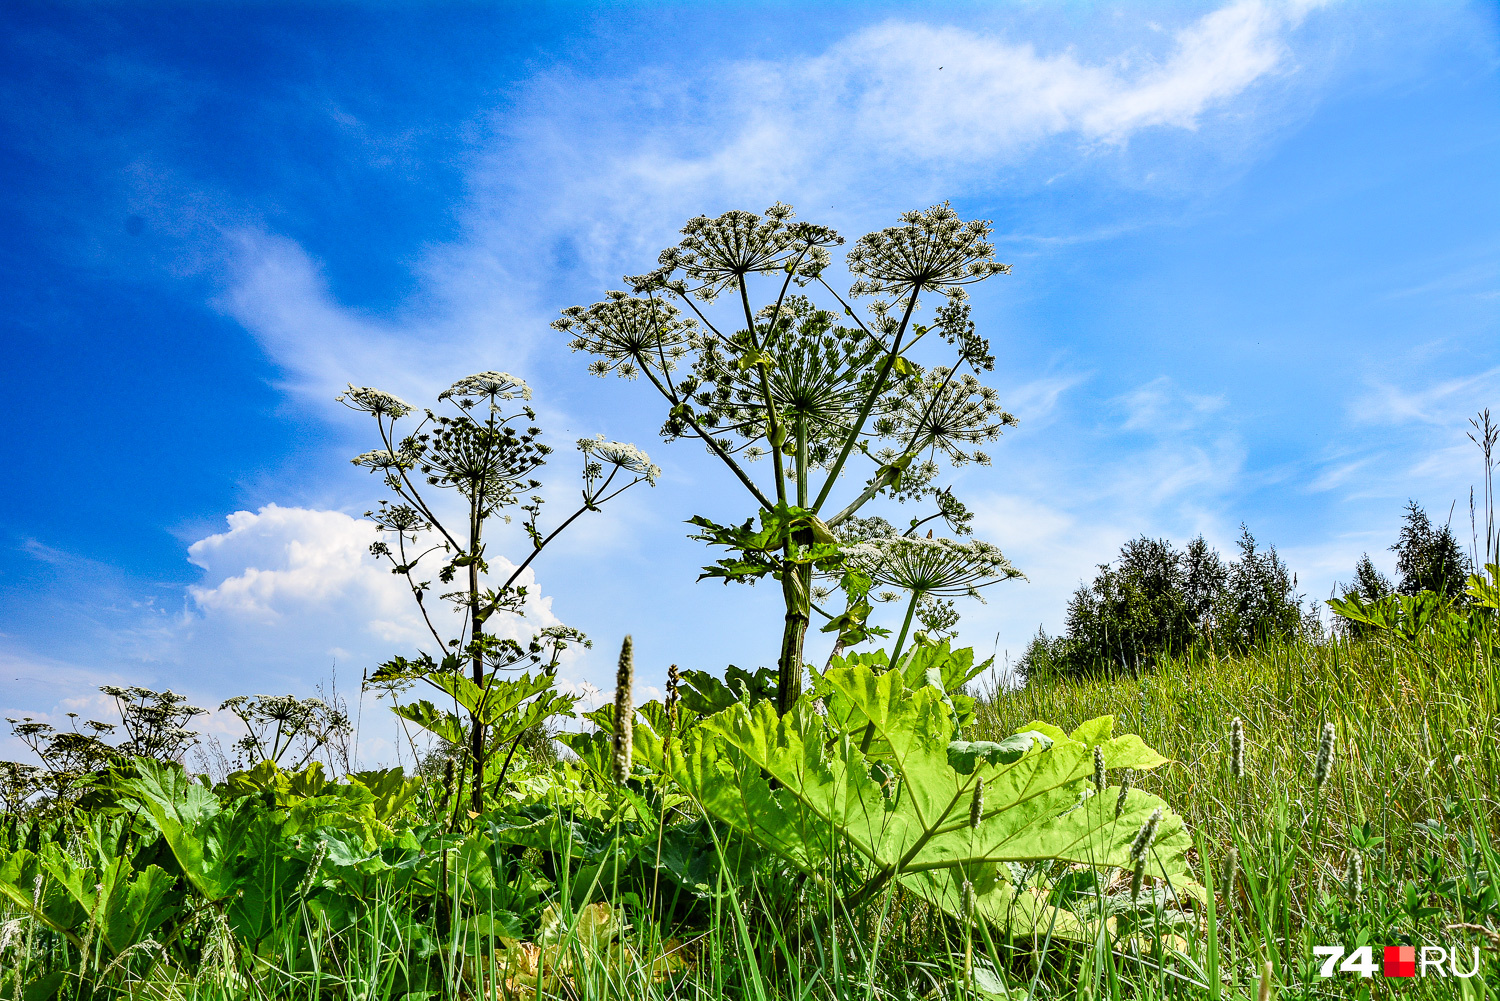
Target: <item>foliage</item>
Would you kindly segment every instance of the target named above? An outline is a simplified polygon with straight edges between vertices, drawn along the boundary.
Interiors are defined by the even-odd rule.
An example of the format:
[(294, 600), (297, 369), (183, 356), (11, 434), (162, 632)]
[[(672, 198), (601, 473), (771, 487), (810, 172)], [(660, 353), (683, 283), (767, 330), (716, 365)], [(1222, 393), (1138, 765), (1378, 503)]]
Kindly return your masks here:
[(1200, 535), (1179, 552), (1168, 540), (1143, 537), (1125, 543), (1115, 564), (1101, 564), (1092, 583), (1078, 588), (1068, 606), (1065, 636), (1051, 639), (1040, 633), (1019, 665), (1024, 677), (1038, 677), (1055, 672), (1089, 674), (1139, 670), (1202, 644), (1238, 650), (1297, 635), (1305, 620), (1294, 578), (1273, 547), (1262, 550), (1247, 527), (1241, 529), (1238, 558), (1226, 563)]
[(1414, 501), (1409, 501), (1397, 542), (1390, 547), (1396, 554), (1397, 591), (1406, 595), (1415, 595), (1423, 591), (1430, 591), (1449, 601), (1462, 599), (1470, 569), (1468, 561), (1448, 523), (1435, 528), (1424, 510)]
[[(113, 699), (120, 723), (86, 719), (80, 730), (77, 713), (68, 713), (72, 729), (60, 730), (33, 717), (7, 718), (13, 733), (42, 761), (42, 768), (15, 762), (5, 762), (0, 787), (8, 809), (43, 807), (51, 813), (68, 809), (86, 792), (93, 777), (111, 765), (136, 756), (161, 761), (180, 761), (187, 749), (197, 742), (198, 734), (186, 725), (208, 711), (189, 704), (186, 697), (170, 690), (158, 691), (138, 686), (126, 687), (107, 685), (98, 690)], [(39, 794), (44, 798), (40, 804), (34, 800)]]
[[(1479, 617), (1477, 632), (1448, 631), (1442, 624), (1409, 637), (1400, 630), (1289, 639), (1230, 654), (1200, 646), (1161, 660), (1149, 676), (1052, 676), (981, 699), (974, 726), (976, 738), (996, 739), (1041, 716), (1071, 724), (1106, 713), (1178, 763), (1139, 777), (1139, 784), (1178, 808), (1194, 834), (1199, 879), (1212, 887), (1215, 910), (1200, 930), (1162, 929), (1164, 947), (1206, 975), (1213, 960), (1224, 998), (1255, 997), (1263, 960), (1273, 963), (1272, 981), (1282, 997), (1357, 998), (1369, 981), (1348, 974), (1321, 980), (1312, 944), (1377, 945), (1429, 944), (1460, 950), (1464, 969), (1475, 945), (1481, 948), (1481, 976), (1470, 981), (1428, 979), (1402, 982), (1401, 995), (1437, 999), (1497, 996), (1500, 972), (1493, 949), (1500, 944), (1500, 810), (1491, 791), (1500, 787), (1500, 746), (1490, 736), (1500, 709), (1500, 661), (1496, 661), (1494, 620)], [(1068, 985), (1044, 975), (1063, 997), (1109, 996), (1110, 977), (1122, 977), (1141, 996), (1169, 996), (1145, 948), (1142, 965), (1116, 969), (1080, 954)], [(1327, 785), (1315, 786), (1317, 733), (1329, 722), (1337, 733)], [(1231, 722), (1239, 719), (1243, 734), (1243, 765), (1235, 774)], [(1211, 996), (1204, 986), (1181, 996)]]
[(351, 730), (351, 724), (346, 712), (315, 698), (300, 699), (291, 695), (269, 696), (234, 696), (220, 704), (220, 710), (230, 712), (240, 720), (248, 732), (233, 745), (240, 752), (242, 762), (271, 762), (279, 765), (288, 754), (294, 755), (293, 768), (302, 768), (325, 746)]
[[(767, 703), (737, 704), (686, 734), (673, 767), (680, 782), (705, 809), (810, 877), (844, 869), (853, 877), (845, 899), (851, 908), (869, 902), (897, 880), (956, 916), (963, 883), (978, 884), (982, 910), (1018, 936), (1069, 932), (1083, 926), (1074, 919), (1059, 920), (1040, 900), (1016, 897), (1004, 864), (1060, 860), (1092, 867), (1132, 866), (1131, 846), (1154, 810), (1160, 821), (1152, 856), (1164, 879), (1182, 891), (1190, 882), (1184, 860), (1189, 841), (1180, 821), (1152, 796), (1091, 787), (1095, 745), (1101, 746), (1108, 766), (1151, 770), (1167, 761), (1132, 737), (1110, 738), (1111, 718), (1090, 721), (1071, 734), (1041, 723), (999, 742), (957, 741), (954, 710), (934, 666), (934, 683), (910, 690), (899, 669), (877, 674), (864, 664), (839, 664), (820, 674), (813, 692), (827, 705), (822, 714), (806, 703), (782, 717)], [(874, 743), (861, 739), (873, 727)]]

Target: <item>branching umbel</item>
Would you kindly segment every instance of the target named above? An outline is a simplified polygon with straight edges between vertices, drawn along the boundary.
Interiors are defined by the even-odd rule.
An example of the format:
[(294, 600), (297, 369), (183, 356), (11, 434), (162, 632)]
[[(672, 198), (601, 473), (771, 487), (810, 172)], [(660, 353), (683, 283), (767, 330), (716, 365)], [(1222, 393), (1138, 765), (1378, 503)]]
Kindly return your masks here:
[[(801, 689), (804, 641), (811, 614), (814, 572), (839, 578), (840, 544), (831, 534), (878, 495), (902, 502), (933, 498), (942, 517), (962, 533), (971, 517), (948, 488), (936, 487), (940, 459), (955, 465), (990, 460), (972, 447), (991, 441), (1016, 421), (975, 375), (995, 365), (988, 342), (975, 332), (964, 287), (1010, 269), (995, 261), (988, 222), (963, 221), (946, 203), (903, 215), (900, 224), (859, 238), (844, 258), (855, 281), (846, 299), (824, 277), (842, 238), (828, 227), (793, 221), (790, 207), (778, 203), (761, 215), (740, 211), (689, 220), (679, 244), (660, 253), (658, 269), (627, 279), (632, 292), (610, 291), (602, 302), (568, 308), (553, 326), (571, 336), (571, 347), (596, 355), (590, 371), (648, 380), (668, 403), (663, 438), (698, 440), (729, 469), (761, 509), (762, 530), (728, 528), (695, 518), (709, 542), (739, 548), (741, 558), (721, 561), (707, 575), (748, 582), (769, 574), (781, 582), (785, 609), (777, 699), (785, 712)], [(863, 625), (864, 593), (857, 578), (844, 579), (850, 610), (836, 617), (841, 644), (876, 634)], [(869, 475), (862, 488), (830, 517), (821, 515), (846, 467), (857, 454)], [(752, 476), (747, 464), (768, 455), (773, 461), (769, 486)], [(943, 299), (927, 324), (916, 320), (923, 292)], [(752, 276), (766, 293), (758, 308), (751, 303)], [(733, 300), (719, 316), (709, 312), (721, 294)], [(929, 369), (917, 361), (918, 345), (923, 355), (941, 355)], [(850, 304), (858, 297), (872, 297), (861, 312)]]
[[(367, 514), (383, 535), (370, 549), (406, 580), (439, 653), (391, 660), (372, 680), (394, 682), (414, 678), (428, 680), (469, 712), (466, 766), (472, 768), (471, 808), (481, 810), (486, 760), (497, 750), (486, 736), (504, 712), (523, 717), (522, 699), (566, 709), (549, 689), (558, 654), (572, 641), (584, 641), (576, 631), (542, 630), (527, 646), (492, 635), (485, 626), (498, 611), (523, 617), (528, 591), (518, 582), (537, 556), (565, 529), (586, 511), (594, 511), (639, 482), (654, 484), (660, 470), (635, 446), (596, 438), (577, 442), (584, 457), (580, 506), (551, 530), (542, 527), (541, 483), (534, 475), (552, 450), (541, 441), (528, 385), (504, 372), (484, 372), (461, 379), (438, 396), (447, 413), (426, 409), (414, 425), (398, 435), (397, 422), (414, 414), (414, 408), (388, 392), (351, 386), (339, 401), (374, 418), (382, 446), (351, 461), (381, 475), (395, 497)], [(517, 508), (532, 549), (503, 576), (490, 574), (484, 531), (489, 518)], [(451, 716), (422, 703), (401, 714), (451, 740), (454, 736)], [(503, 692), (497, 671), (548, 661), (540, 678), (527, 677), (521, 689)], [(449, 618), (435, 611), (430, 600), (434, 579), (441, 586), (437, 596), (462, 612), (457, 636), (446, 634)], [(446, 517), (434, 491), (454, 490), (462, 501), (460, 518)], [(455, 677), (467, 663), (471, 688), (456, 685)]]

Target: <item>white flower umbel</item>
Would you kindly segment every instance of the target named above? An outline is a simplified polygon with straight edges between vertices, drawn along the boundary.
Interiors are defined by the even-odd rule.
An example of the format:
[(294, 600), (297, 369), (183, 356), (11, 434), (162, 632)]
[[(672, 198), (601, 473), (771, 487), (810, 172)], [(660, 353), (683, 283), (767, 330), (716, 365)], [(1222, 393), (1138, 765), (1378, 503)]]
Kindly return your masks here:
[(923, 211), (910, 211), (901, 216), (902, 225), (887, 228), (860, 238), (846, 258), (849, 271), (859, 277), (850, 292), (855, 295), (889, 295), (902, 299), (927, 291), (946, 293), (960, 286), (980, 281), (992, 275), (1009, 273), (1010, 266), (993, 261), (994, 247), (987, 241), (992, 227), (985, 221), (964, 222), (946, 201)]
[(532, 390), (524, 381), (507, 373), (494, 371), (487, 371), (468, 376), (457, 381), (448, 389), (438, 395), (441, 400), (488, 397), (493, 405), (500, 400), (531, 400)]
[(846, 562), (854, 569), (865, 574), (876, 584), (903, 588), (912, 594), (903, 625), (891, 653), (891, 664), (897, 662), (918, 603), (927, 595), (973, 597), (983, 600), (979, 588), (1022, 575), (995, 546), (977, 539), (961, 542), (949, 539), (895, 536), (873, 539), (845, 549)]
[(847, 559), (870, 576), (875, 582), (926, 594), (983, 598), (977, 589), (1000, 581), (1023, 576), (996, 547), (980, 540), (961, 542), (944, 538), (920, 538), (900, 536), (876, 539), (851, 547), (846, 551)]
[(681, 318), (678, 308), (658, 299), (635, 298), (623, 292), (609, 291), (607, 300), (588, 307), (569, 307), (551, 326), (573, 336), (569, 346), (575, 351), (584, 350), (599, 357), (589, 370), (600, 377), (614, 371), (623, 378), (634, 379), (642, 370), (666, 372), (686, 352), (696, 321)]
[(413, 409), (409, 404), (394, 395), (372, 387), (359, 387), (349, 384), (346, 392), (337, 396), (336, 400), (353, 409), (395, 419), (411, 413)]
[(388, 449), (376, 449), (360, 454), (351, 460), (352, 464), (369, 468), (373, 470), (381, 470), (402, 468), (402, 463), (395, 454)]
[(592, 438), (580, 438), (577, 443), (579, 450), (605, 464), (609, 464), (645, 479), (649, 484), (654, 485), (662, 470), (651, 462), (647, 453), (633, 444), (605, 440), (602, 434)]

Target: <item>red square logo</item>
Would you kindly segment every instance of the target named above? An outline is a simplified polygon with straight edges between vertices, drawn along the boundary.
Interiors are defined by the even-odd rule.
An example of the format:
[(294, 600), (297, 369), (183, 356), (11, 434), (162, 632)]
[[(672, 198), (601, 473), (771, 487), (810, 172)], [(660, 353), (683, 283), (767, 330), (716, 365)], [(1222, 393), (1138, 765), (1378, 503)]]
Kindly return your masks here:
[(1416, 973), (1416, 967), (1415, 946), (1386, 946), (1384, 950), (1384, 967), (1383, 971), (1385, 977), (1414, 977)]

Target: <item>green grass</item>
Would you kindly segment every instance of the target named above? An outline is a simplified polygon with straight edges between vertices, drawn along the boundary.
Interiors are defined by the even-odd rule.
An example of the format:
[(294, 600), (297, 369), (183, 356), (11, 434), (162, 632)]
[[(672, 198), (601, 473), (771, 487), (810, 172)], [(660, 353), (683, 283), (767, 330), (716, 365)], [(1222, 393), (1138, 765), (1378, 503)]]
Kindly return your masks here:
[[(1250, 969), (1269, 959), (1284, 997), (1360, 996), (1361, 979), (1345, 974), (1321, 981), (1309, 967), (1311, 945), (1368, 942), (1377, 947), (1404, 943), (1492, 947), (1483, 960), (1491, 993), (1500, 982), (1500, 959), (1484, 934), (1445, 926), (1464, 923), (1500, 927), (1493, 893), (1500, 871), (1496, 850), (1500, 816), (1500, 674), (1489, 650), (1448, 642), (1394, 644), (1376, 639), (1365, 642), (1291, 643), (1229, 658), (1198, 651), (1138, 677), (1043, 682), (984, 699), (976, 726), (979, 737), (1009, 734), (1035, 718), (1067, 726), (1109, 712), (1117, 717), (1117, 730), (1135, 732), (1177, 762), (1146, 777), (1141, 784), (1173, 804), (1199, 836), (1199, 869), (1220, 873), (1230, 848), (1238, 850), (1240, 873), (1233, 888), (1217, 887), (1219, 963), (1228, 996), (1249, 989)], [(1330, 778), (1320, 791), (1313, 782), (1319, 732), (1330, 721), (1337, 735)], [(1401, 997), (1460, 997), (1459, 981), (1399, 981)], [(1230, 775), (1230, 723), (1241, 717), (1246, 740), (1244, 776)], [(1358, 900), (1345, 885), (1351, 855), (1359, 854), (1364, 875)], [(1089, 996), (1093, 984), (1069, 991), (1059, 983), (1058, 996)], [(1375, 995), (1389, 987), (1377, 973)]]
[[(1471, 926), (1499, 930), (1500, 684), (1496, 664), (1487, 650), (1448, 643), (1339, 643), (1292, 643), (1232, 658), (1197, 652), (1137, 677), (1049, 681), (984, 695), (969, 737), (1005, 737), (1036, 718), (1068, 727), (1103, 714), (1117, 716), (1116, 732), (1135, 732), (1176, 761), (1141, 781), (1186, 816), (1197, 838), (1197, 869), (1210, 894), (1182, 923), (1164, 906), (1155, 920), (1102, 924), (1091, 946), (1008, 940), (999, 928), (964, 928), (911, 895), (893, 890), (862, 913), (846, 913), (826, 890), (773, 871), (720, 865), (717, 895), (688, 920), (657, 919), (672, 910), (645, 897), (620, 903), (630, 929), (601, 950), (585, 949), (572, 920), (553, 955), (573, 957), (568, 983), (544, 982), (544, 997), (868, 1001), (877, 998), (1356, 998), (1500, 998), (1500, 944)], [(494, 941), (468, 951), (434, 919), (412, 926), (401, 890), (389, 890), (352, 926), (336, 932), (304, 905), (287, 914), (258, 959), (248, 963), (210, 910), (193, 927), (203, 961), (192, 970), (110, 979), (115, 996), (177, 998), (351, 998), (504, 997)], [(1484, 948), (1481, 976), (1471, 980), (1316, 977), (1314, 945), (1381, 946), (1406, 943)], [(61, 997), (77, 997), (78, 954), (30, 928), (24, 913), (13, 907), (0, 914), (10, 942), (0, 954), (0, 997), (12, 997), (13, 973), (64, 972)], [(1318, 733), (1331, 722), (1337, 736), (1328, 782), (1319, 790), (1312, 780)], [(1238, 716), (1246, 734), (1245, 775), (1231, 776), (1228, 734)], [(689, 967), (665, 978), (652, 968), (659, 956), (684, 945)], [(1363, 863), (1358, 896), (1345, 883), (1355, 853)], [(1224, 884), (1224, 863), (1232, 848), (1239, 859), (1232, 885)], [(1269, 995), (1262, 995), (1260, 978), (1270, 965)], [(509, 996), (534, 997), (528, 984)]]

